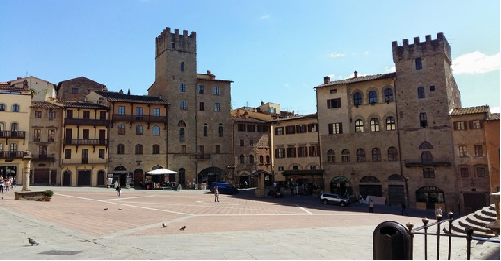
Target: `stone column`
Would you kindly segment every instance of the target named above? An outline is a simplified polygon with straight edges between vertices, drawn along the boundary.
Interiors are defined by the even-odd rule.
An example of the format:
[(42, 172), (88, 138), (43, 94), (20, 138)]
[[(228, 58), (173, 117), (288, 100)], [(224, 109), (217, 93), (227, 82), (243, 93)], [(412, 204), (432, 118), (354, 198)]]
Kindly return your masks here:
[(29, 151), (25, 151), (24, 153), (23, 160), (24, 167), (23, 168), (23, 186), (22, 191), (30, 191), (29, 182), (30, 184), (30, 177), (31, 161), (32, 157), (30, 152)]
[(500, 231), (500, 192), (496, 192), (498, 193), (491, 193), (491, 198), (493, 199), (496, 211), (496, 220), (486, 225), (495, 235), (499, 235)]
[(264, 182), (265, 176), (264, 178), (265, 173), (263, 172), (259, 172), (258, 170), (257, 174), (258, 182), (258, 186), (255, 191), (256, 198), (257, 197), (264, 197), (265, 195), (265, 186)]

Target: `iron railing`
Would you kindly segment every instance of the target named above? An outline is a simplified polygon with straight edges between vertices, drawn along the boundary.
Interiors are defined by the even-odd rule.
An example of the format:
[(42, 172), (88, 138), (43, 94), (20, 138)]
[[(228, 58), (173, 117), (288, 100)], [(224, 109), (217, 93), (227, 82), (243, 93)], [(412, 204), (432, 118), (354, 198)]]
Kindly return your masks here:
[[(452, 232), (453, 213), (449, 211), (448, 215), (448, 219), (442, 220), (442, 215), (437, 215), (436, 217), (437, 221), (430, 224), (427, 218), (422, 218), (423, 226), (413, 228), (414, 225), (411, 223), (407, 223), (406, 225), (411, 237), (411, 243), (410, 250), (412, 259), (413, 251), (414, 235), (424, 235), (424, 259), (427, 260), (428, 258), (428, 236), (436, 236), (436, 255), (438, 261), (440, 258), (440, 241), (441, 237), (446, 237), (448, 240), (448, 260), (452, 259), (451, 258), (452, 244), (452, 238), (464, 238), (466, 241), (466, 259), (470, 261), (471, 255), (471, 241), (474, 240), (485, 242), (501, 243), (499, 239), (495, 239), (478, 237), (473, 236), (474, 228), (470, 227), (466, 227), (465, 232), (467, 234), (456, 234)], [(437, 226), (436, 234), (428, 233), (428, 229), (433, 226)], [(442, 231), (440, 226), (444, 223), (448, 223), (448, 230)]]
[(24, 157), (25, 152), (21, 151), (0, 151), (0, 159), (20, 159)]
[(25, 137), (25, 131), (0, 131), (0, 138), (15, 138), (24, 139)]

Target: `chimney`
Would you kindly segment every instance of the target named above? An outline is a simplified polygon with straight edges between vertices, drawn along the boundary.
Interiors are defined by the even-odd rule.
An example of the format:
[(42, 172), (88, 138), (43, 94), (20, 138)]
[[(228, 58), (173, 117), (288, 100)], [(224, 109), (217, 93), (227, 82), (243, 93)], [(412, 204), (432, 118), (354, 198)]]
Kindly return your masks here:
[(324, 79), (324, 84), (328, 84), (330, 81), (330, 77), (329, 76), (325, 76)]
[(211, 73), (211, 71), (209, 70), (207, 70), (207, 75), (210, 75)]
[(355, 69), (354, 74), (354, 78), (357, 78), (358, 77), (358, 73)]

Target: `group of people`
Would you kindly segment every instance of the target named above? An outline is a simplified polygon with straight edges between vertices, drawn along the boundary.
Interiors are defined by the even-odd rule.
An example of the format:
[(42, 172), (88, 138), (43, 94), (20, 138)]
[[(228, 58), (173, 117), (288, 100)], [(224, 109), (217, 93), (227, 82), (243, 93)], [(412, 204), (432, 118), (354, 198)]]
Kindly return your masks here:
[(0, 191), (3, 195), (4, 191), (8, 192), (11, 189), (15, 189), (16, 187), (16, 177), (11, 176), (7, 178), (4, 179), (4, 177), (0, 175)]

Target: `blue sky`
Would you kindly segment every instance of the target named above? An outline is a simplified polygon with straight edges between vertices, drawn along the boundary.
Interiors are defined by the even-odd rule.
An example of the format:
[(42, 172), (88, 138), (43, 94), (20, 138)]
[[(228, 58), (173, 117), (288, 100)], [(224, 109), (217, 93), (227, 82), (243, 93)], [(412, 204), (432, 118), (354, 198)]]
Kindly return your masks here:
[(468, 107), (489, 104), (492, 110), (499, 112), (500, 100), (500, 0), (470, 1), (442, 1), (430, 0), (412, 1), (266, 0), (120, 0), (88, 1), (38, 0), (0, 0), (0, 34), (3, 38), (0, 42), (0, 81), (10, 81), (17, 77), (34, 76), (56, 84), (61, 81), (83, 76), (106, 85), (110, 91), (131, 90), (131, 94), (145, 94), (154, 80), (154, 63), (155, 39), (165, 27), (197, 32), (198, 72), (203, 74), (209, 69), (219, 79), (232, 80), (232, 107), (259, 106), (261, 101), (279, 103), (282, 109), (302, 114), (315, 113), (316, 107), (314, 87), (323, 83), (323, 77), (329, 75), (334, 80), (348, 78), (356, 69), (360, 75), (387, 73), (395, 69), (392, 59), (392, 42), (407, 39), (411, 42), (418, 35), (423, 42), (427, 34), (436, 39), (437, 32), (443, 32), (452, 47), (454, 76), (461, 92), (463, 107)]

